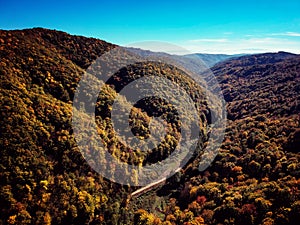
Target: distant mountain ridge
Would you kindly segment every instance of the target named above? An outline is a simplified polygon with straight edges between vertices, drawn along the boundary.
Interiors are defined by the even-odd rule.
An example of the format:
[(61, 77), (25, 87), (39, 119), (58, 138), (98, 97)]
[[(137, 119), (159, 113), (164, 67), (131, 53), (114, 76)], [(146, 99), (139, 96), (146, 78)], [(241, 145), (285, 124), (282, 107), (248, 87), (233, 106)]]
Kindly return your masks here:
[(203, 65), (202, 64), (203, 69), (206, 69), (211, 67), (223, 61), (239, 57), (248, 55), (250, 54), (235, 54), (231, 55), (227, 54), (215, 54), (201, 53), (197, 53), (182, 55), (171, 54), (163, 52), (156, 52), (148, 50), (144, 50), (139, 48), (129, 48), (131, 51), (135, 51), (138, 54), (142, 55), (144, 57), (163, 57), (172, 58), (176, 60), (177, 61), (183, 61), (190, 60), (189, 64), (190, 62), (191, 64), (196, 63), (200, 63), (200, 61)]
[(232, 58), (229, 60), (220, 61), (218, 64), (223, 65), (228, 63), (228, 64), (232, 65), (239, 64), (239, 66), (248, 66), (262, 64), (270, 64), (282, 61), (282, 60), (290, 58), (297, 56), (300, 54), (296, 54), (282, 51), (277, 51), (279, 52), (273, 52), (261, 53), (244, 55), (242, 54)]
[(184, 55), (185, 57), (192, 58), (197, 57), (199, 58), (210, 67), (211, 67), (220, 62), (231, 59), (236, 58), (242, 56), (249, 55), (247, 54), (231, 54), (233, 55), (225, 54), (217, 54), (199, 53), (196, 53), (192, 54)]

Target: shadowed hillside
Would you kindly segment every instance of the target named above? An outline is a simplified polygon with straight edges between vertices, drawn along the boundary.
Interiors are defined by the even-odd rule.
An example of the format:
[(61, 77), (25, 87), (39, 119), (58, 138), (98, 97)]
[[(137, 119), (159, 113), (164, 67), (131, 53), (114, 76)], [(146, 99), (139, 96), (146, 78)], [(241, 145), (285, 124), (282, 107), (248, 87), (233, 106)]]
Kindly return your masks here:
[(280, 117), (299, 113), (299, 105), (300, 77), (299, 73), (300, 69), (299, 60), (300, 62), (300, 56), (283, 52), (271, 53), (238, 58), (216, 66), (212, 69), (218, 78), (222, 87), (225, 99), (228, 103), (228, 114), (229, 119), (238, 119), (247, 116), (254, 116), (263, 114), (267, 114), (270, 118), (275, 116)]

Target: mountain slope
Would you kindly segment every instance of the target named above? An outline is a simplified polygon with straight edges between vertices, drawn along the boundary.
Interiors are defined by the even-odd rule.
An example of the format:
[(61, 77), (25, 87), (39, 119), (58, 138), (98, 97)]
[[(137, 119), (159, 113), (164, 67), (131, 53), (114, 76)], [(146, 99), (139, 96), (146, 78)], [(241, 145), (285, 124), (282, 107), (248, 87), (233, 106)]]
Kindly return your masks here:
[[(93, 170), (82, 156), (75, 141), (72, 126), (72, 102), (76, 88), (84, 72), (95, 59), (116, 46), (100, 40), (78, 36), (73, 36), (63, 32), (38, 28), (18, 31), (0, 31), (0, 55), (1, 59), (0, 72), (0, 93), (1, 111), (0, 130), (1, 134), (0, 145), (1, 152), (0, 173), (0, 224), (128, 224), (132, 224), (133, 214), (128, 207), (127, 197), (135, 188), (128, 186), (123, 186), (105, 179)], [(167, 121), (168, 131), (162, 143), (149, 154), (138, 151), (134, 151), (123, 146), (114, 135), (111, 121), (108, 117), (111, 112), (111, 105), (117, 92), (133, 80), (143, 76), (155, 76), (167, 78), (176, 82), (185, 84), (184, 88), (194, 98), (199, 114), (206, 110), (201, 91), (197, 85), (185, 75), (183, 71), (172, 66), (157, 62), (141, 62), (121, 68), (107, 83), (100, 92), (96, 104), (96, 119), (99, 134), (112, 155), (118, 159), (133, 164), (145, 164), (162, 160), (167, 157), (173, 152), (176, 146), (178, 133), (185, 125), (179, 125), (177, 114), (169, 103), (155, 98), (139, 102), (132, 110), (133, 115), (130, 119), (133, 131), (141, 137), (145, 137), (149, 132), (148, 124), (151, 116), (161, 116)], [(88, 137), (87, 157), (104, 167), (109, 168), (113, 167), (111, 162), (97, 152), (97, 148), (90, 147), (94, 140), (93, 137)], [(128, 103), (123, 99), (121, 110), (125, 109)], [(82, 120), (87, 123), (86, 114), (82, 113)], [(207, 123), (204, 115), (203, 124), (203, 130)], [(111, 169), (113, 178), (115, 171)], [(203, 140), (207, 138), (203, 135)]]
[[(40, 29), (17, 31), (0, 31), (1, 54), (1, 90), (0, 94), (1, 104), (1, 164), (0, 169), (1, 203), (1, 223), (7, 224), (28, 224), (51, 223), (58, 224), (66, 221), (70, 224), (74, 223), (81, 224), (91, 220), (91, 215), (98, 211), (101, 201), (107, 202), (107, 197), (113, 189), (107, 187), (107, 183), (89, 168), (81, 156), (72, 137), (71, 121), (72, 109), (71, 103), (75, 89), (83, 71), (94, 58), (114, 46), (99, 40), (69, 35), (63, 32)], [(101, 196), (106, 200), (97, 200), (93, 195)], [(76, 199), (83, 198), (81, 202)]]

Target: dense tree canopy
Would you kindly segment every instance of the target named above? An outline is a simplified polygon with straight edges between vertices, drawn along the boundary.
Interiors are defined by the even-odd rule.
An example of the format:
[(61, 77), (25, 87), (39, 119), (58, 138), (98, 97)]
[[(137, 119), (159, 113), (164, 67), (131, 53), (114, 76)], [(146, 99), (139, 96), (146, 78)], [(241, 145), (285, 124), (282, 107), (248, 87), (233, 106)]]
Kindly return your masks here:
[[(228, 119), (225, 137), (219, 153), (211, 166), (205, 171), (199, 173), (198, 166), (202, 156), (198, 155), (179, 172), (162, 184), (138, 196), (131, 198), (127, 197), (137, 188), (116, 184), (98, 175), (84, 159), (77, 147), (71, 124), (74, 92), (83, 73), (95, 59), (116, 46), (100, 40), (71, 35), (61, 32), (38, 28), (29, 30), (11, 31), (0, 31), (0, 100), (1, 104), (0, 137), (0, 224), (182, 224), (275, 224), (298, 224), (300, 217), (300, 184), (299, 125), (300, 57), (289, 53), (277, 53), (246, 56), (221, 63), (211, 69), (219, 80), (227, 103)], [(132, 108), (130, 122), (133, 133), (141, 139), (147, 138), (151, 116), (159, 115), (166, 120), (169, 131), (161, 144), (151, 152), (145, 153), (125, 148), (115, 137), (109, 117), (112, 100), (121, 86), (144, 74), (162, 76), (181, 84), (198, 105), (199, 114), (204, 113), (205, 117), (201, 123), (203, 143), (205, 147), (207, 119), (207, 106), (200, 89), (190, 80), (186, 78), (183, 71), (166, 64), (150, 62), (131, 65), (118, 71), (100, 92), (96, 106), (96, 118), (99, 134), (113, 156), (129, 164), (144, 165), (162, 160), (170, 155), (178, 143), (181, 126), (177, 113), (173, 106), (157, 98), (145, 99), (139, 102)], [(99, 157), (98, 161), (106, 165), (106, 159)], [(94, 152), (89, 152), (92, 161)], [(125, 98), (123, 104), (127, 104)]]

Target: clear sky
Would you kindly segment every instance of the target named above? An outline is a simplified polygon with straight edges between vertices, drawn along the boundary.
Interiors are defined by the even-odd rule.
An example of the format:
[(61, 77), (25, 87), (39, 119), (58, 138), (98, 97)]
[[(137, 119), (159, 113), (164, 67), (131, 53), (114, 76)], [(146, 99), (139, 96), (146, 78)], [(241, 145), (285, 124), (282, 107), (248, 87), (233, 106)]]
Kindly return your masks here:
[(183, 47), (192, 52), (219, 53), (246, 53), (274, 51), (280, 50), (300, 53), (300, 0), (257, 0), (249, 1), (243, 0), (235, 1), (231, 0), (225, 1), (202, 0), (184, 1), (155, 0), (149, 1), (100, 1), (69, 0), (63, 1), (32, 1), (0, 0), (0, 29), (17, 29), (37, 27), (43, 27), (65, 31), (69, 33), (99, 38), (116, 44), (123, 45), (135, 42), (152, 40), (169, 42)]

